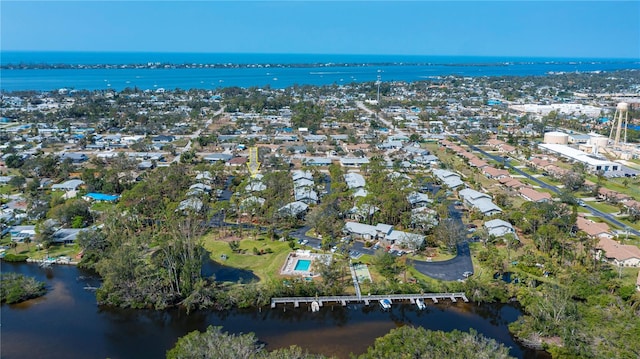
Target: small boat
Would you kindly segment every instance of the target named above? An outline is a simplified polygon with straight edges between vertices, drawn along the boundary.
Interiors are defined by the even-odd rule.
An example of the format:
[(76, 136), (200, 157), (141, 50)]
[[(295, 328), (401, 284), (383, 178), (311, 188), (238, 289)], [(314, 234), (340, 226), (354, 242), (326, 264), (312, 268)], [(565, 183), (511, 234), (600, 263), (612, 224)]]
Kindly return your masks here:
[(317, 301), (313, 301), (311, 304), (311, 308), (312, 312), (318, 312), (320, 309), (319, 303)]
[(383, 310), (389, 310), (391, 307), (391, 303), (392, 303), (390, 299), (380, 299), (379, 301), (380, 305)]
[(426, 306), (423, 299), (420, 298), (416, 300), (416, 304), (419, 310), (423, 310), (427, 307)]

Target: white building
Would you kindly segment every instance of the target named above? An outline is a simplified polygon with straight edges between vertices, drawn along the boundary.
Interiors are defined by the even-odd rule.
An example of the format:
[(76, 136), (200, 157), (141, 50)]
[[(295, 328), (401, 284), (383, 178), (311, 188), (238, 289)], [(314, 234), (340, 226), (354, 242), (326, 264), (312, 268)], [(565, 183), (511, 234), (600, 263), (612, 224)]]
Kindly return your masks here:
[(622, 170), (622, 165), (618, 163), (593, 157), (584, 152), (565, 145), (555, 144), (539, 144), (538, 147), (544, 150), (577, 162), (582, 163), (586, 166), (587, 170), (591, 172), (597, 172), (601, 171), (605, 173), (610, 172), (618, 171)]

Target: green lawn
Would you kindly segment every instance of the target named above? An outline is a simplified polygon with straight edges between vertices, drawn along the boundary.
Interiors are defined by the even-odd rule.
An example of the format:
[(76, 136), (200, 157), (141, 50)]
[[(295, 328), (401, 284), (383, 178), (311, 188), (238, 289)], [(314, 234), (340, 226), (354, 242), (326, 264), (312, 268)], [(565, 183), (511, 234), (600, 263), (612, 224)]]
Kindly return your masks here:
[(13, 186), (7, 185), (1, 185), (0, 188), (0, 195), (7, 195), (12, 194), (17, 191), (15, 191)]
[(28, 245), (25, 243), (19, 243), (15, 250), (11, 249), (7, 250), (7, 253), (15, 253), (19, 254), (26, 255), (30, 258), (37, 259), (42, 259), (45, 257), (52, 257), (67, 256), (72, 258), (72, 260), (76, 260), (75, 257), (80, 251), (80, 247), (76, 244), (70, 245), (53, 245), (47, 249), (38, 249), (36, 243), (31, 243)]
[[(637, 200), (640, 199), (640, 180), (635, 179), (623, 178), (616, 178), (614, 179), (609, 179), (602, 182), (602, 187), (622, 193), (630, 196)], [(597, 177), (593, 175), (587, 175), (586, 178), (594, 183), (598, 183)], [(626, 187), (625, 184), (625, 180), (626, 182)]]
[(116, 206), (116, 204), (115, 203), (103, 202), (96, 202), (91, 205), (91, 210), (97, 211), (100, 212), (105, 211)]
[[(212, 235), (204, 239), (204, 246), (206, 250), (210, 252), (212, 260), (227, 266), (251, 271), (262, 280), (274, 278), (280, 276), (280, 270), (283, 265), (288, 254), (292, 251), (288, 242), (284, 242), (265, 240), (244, 239), (240, 241), (240, 249), (241, 253), (233, 253), (230, 248), (228, 242), (213, 239)], [(270, 248), (274, 252), (269, 254), (255, 255), (253, 250), (254, 246), (258, 251)], [(221, 255), (226, 255), (227, 260), (221, 260)]]
[(601, 202), (589, 201), (591, 202), (586, 202), (588, 205), (602, 212), (607, 213), (617, 213), (621, 211), (618, 207), (607, 203)]

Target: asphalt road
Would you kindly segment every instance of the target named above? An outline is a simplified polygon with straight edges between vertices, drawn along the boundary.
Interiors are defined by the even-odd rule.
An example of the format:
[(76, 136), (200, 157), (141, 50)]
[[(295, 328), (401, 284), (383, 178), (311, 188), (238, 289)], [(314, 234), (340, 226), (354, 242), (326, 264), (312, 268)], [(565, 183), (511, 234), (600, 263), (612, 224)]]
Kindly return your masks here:
[[(636, 236), (640, 236), (640, 231), (634, 229), (621, 222), (611, 214), (602, 212), (595, 208), (585, 203), (584, 207), (590, 211), (595, 216), (603, 218), (617, 226), (625, 229), (628, 233)], [(557, 194), (561, 192), (558, 187), (548, 184), (513, 166), (508, 161), (504, 161), (505, 166), (533, 181), (541, 187), (552, 191)], [(503, 158), (499, 156), (494, 156), (479, 148), (466, 142), (463, 139), (459, 138), (460, 142), (466, 145), (473, 150), (479, 152), (487, 157), (499, 162), (503, 162)]]

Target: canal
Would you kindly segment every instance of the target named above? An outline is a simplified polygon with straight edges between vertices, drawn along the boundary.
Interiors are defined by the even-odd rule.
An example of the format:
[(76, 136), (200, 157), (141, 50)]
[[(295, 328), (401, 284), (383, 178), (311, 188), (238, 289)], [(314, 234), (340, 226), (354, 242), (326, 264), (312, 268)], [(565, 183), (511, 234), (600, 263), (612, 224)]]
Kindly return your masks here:
[(14, 305), (2, 305), (0, 316), (1, 358), (163, 358), (167, 350), (173, 347), (178, 338), (193, 330), (204, 331), (208, 325), (220, 326), (232, 333), (254, 332), (261, 341), (267, 343), (267, 349), (285, 347), (295, 344), (312, 352), (348, 358), (350, 353), (361, 354), (379, 337), (388, 333), (391, 329), (405, 325), (421, 326), (427, 329), (450, 331), (455, 329), (467, 331), (471, 328), (510, 347), (510, 354), (519, 358), (549, 358), (548, 354), (522, 348), (509, 334), (507, 325), (516, 320), (521, 313), (518, 308), (508, 305), (441, 302), (437, 305), (429, 304), (426, 310), (420, 311), (413, 305), (394, 304), (390, 311), (384, 312), (376, 305), (358, 305), (323, 307), (319, 313), (312, 313), (306, 308), (289, 308), (216, 311), (199, 311), (188, 314), (181, 310), (152, 311), (97, 307), (92, 287), (100, 286), (98, 278), (73, 266), (57, 266), (47, 269), (31, 264), (16, 264), (0, 262), (1, 272), (16, 272), (32, 276), (47, 283), (48, 293), (43, 297)]

